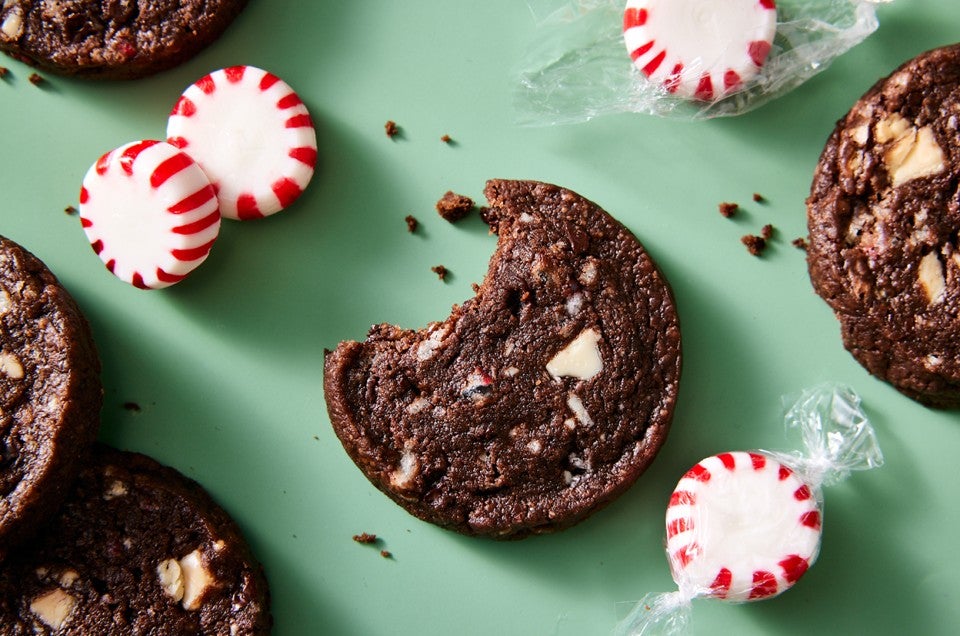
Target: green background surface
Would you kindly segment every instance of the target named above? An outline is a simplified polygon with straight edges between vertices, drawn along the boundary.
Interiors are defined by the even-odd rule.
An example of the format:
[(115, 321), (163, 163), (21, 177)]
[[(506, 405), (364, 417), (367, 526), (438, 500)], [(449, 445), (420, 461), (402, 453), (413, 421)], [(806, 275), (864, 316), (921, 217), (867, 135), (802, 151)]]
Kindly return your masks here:
[[(330, 2), (254, 0), (222, 39), (194, 60), (160, 76), (131, 83), (89, 83), (52, 77), (40, 88), (28, 83), (29, 68), (5, 58), (10, 74), (0, 84), (0, 232), (38, 254), (73, 292), (91, 321), (102, 356), (105, 393), (101, 439), (154, 456), (198, 480), (237, 518), (269, 574), (277, 634), (608, 634), (627, 601), (674, 588), (662, 548), (664, 506), (678, 477), (699, 458), (725, 450), (789, 447), (781, 425), (780, 396), (828, 379), (857, 388), (877, 429), (887, 464), (828, 490), (821, 558), (793, 590), (773, 601), (739, 606), (697, 601), (693, 620), (701, 632), (752, 634), (947, 634), (960, 624), (957, 459), (960, 447), (959, 414), (927, 410), (871, 377), (842, 349), (836, 319), (810, 288), (803, 256), (789, 241), (806, 233), (804, 201), (819, 152), (833, 124), (875, 80), (918, 52), (958, 39), (960, 6), (952, 0), (902, 0), (878, 8), (881, 26), (873, 36), (795, 92), (740, 118), (688, 123), (624, 114), (564, 128), (516, 126), (513, 70), (536, 31), (526, 4), (517, 0), (474, 3), (433, 0)], [(638, 234), (674, 286), (684, 335), (684, 371), (674, 428), (657, 461), (628, 493), (587, 522), (556, 535), (505, 543), (459, 536), (413, 519), (374, 489), (348, 459), (331, 431), (322, 394), (322, 355), (342, 339), (361, 339), (373, 322), (419, 327), (444, 318), (483, 276), (496, 241), (476, 217), (451, 226), (433, 213), (433, 204), (448, 188), (480, 199), (484, 181), (492, 177), (541, 179), (568, 187), (597, 202)], [(227, 223), (208, 261), (182, 284), (160, 292), (141, 292), (109, 276), (85, 240), (78, 219), (62, 211), (75, 201), (84, 172), (101, 153), (131, 140), (162, 137), (167, 114), (182, 89), (208, 71), (244, 62), (274, 71), (300, 92), (317, 125), (320, 165), (310, 188), (292, 209), (261, 222)], [(768, 223), (778, 228), (771, 246), (760, 260), (748, 255), (738, 239)], [(393, 559), (350, 540), (358, 532), (377, 533)], [(743, 212), (729, 221), (716, 213), (719, 201), (739, 201)], [(420, 218), (422, 232), (409, 236), (402, 219), (409, 213)], [(391, 118), (403, 128), (401, 138), (387, 140), (382, 127)], [(428, 270), (438, 262), (452, 270), (445, 284)], [(750, 201), (758, 191), (768, 203)]]

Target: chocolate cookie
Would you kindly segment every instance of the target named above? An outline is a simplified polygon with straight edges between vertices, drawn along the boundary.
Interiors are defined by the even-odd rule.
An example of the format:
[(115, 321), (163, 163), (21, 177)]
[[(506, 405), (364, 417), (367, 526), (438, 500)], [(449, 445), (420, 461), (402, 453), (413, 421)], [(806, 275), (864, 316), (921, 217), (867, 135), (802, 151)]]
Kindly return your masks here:
[(102, 395), (99, 360), (88, 325), (74, 301), (50, 271), (34, 256), (12, 241), (0, 236), (0, 560), (17, 543), (34, 532), (36, 527), (56, 510), (66, 495), (98, 431)]
[(666, 280), (635, 237), (596, 205), (571, 191), (545, 183), (493, 180), (485, 188), (489, 206), (480, 212), (500, 240), (477, 296), (454, 308), (449, 319), (415, 332), (388, 325), (373, 326), (366, 342), (343, 342), (326, 356), (324, 387), (331, 422), (346, 450), (372, 483), (415, 516), (462, 533), (507, 538), (554, 531), (575, 524), (626, 490), (652, 461), (668, 432), (676, 399), (681, 366), (680, 333), (673, 298)]
[(960, 254), (958, 250), (960, 208), (960, 44), (922, 53), (873, 86), (837, 124), (820, 158), (807, 202), (810, 239), (808, 250), (809, 275), (818, 294), (824, 298), (839, 318), (844, 345), (866, 369), (916, 400), (937, 407), (960, 407), (960, 342), (955, 333), (960, 320)]
[(149, 2), (133, 0), (6, 0), (0, 10), (0, 48), (15, 58), (42, 69), (60, 74), (103, 79), (131, 79), (150, 75), (177, 65), (192, 57), (219, 37), (246, 5), (247, 0), (156, 0)]
[(57, 519), (44, 531), (10, 557), (0, 570), (0, 622), (4, 634), (149, 634), (164, 635), (197, 634), (231, 636), (269, 633), (271, 622), (267, 582), (234, 523), (197, 483), (147, 457), (98, 446)]

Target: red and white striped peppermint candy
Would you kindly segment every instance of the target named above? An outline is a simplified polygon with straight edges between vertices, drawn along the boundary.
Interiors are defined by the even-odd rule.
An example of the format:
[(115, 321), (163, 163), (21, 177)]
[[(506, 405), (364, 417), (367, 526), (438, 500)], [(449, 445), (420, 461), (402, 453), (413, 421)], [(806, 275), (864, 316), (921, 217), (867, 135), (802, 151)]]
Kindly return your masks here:
[(627, 0), (623, 22), (623, 31), (626, 47), (637, 68), (652, 81), (662, 83), (669, 92), (706, 101), (719, 99), (738, 90), (760, 70), (771, 48), (777, 23), (775, 0)]
[(226, 218), (246, 220), (271, 215), (291, 205), (307, 186), (313, 175), (317, 156), (315, 129), (306, 107), (292, 88), (273, 74), (253, 66), (235, 66), (216, 71), (200, 79), (184, 91), (172, 110), (167, 127), (168, 142), (183, 149), (197, 161), (213, 183), (220, 201), (221, 214)]
[(674, 579), (682, 589), (695, 590), (697, 595), (736, 601), (752, 601), (775, 596), (792, 586), (816, 559), (821, 539), (821, 514), (818, 498), (793, 470), (767, 454), (752, 452), (729, 452), (706, 458), (689, 470), (679, 482), (671, 497), (666, 516), (667, 550)]
[(82, 225), (92, 247), (113, 274), (138, 288), (163, 288), (180, 281), (205, 260), (220, 230), (220, 217), (217, 200), (213, 187), (200, 167), (187, 155), (174, 146), (161, 141), (145, 140), (129, 143), (103, 155), (86, 173), (81, 190), (79, 212)]

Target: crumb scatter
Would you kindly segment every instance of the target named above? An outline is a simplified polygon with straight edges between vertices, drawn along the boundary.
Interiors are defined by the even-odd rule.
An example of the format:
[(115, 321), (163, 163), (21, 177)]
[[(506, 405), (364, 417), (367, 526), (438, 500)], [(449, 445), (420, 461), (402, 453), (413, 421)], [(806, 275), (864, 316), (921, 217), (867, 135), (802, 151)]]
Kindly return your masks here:
[(734, 216), (739, 209), (739, 204), (732, 202), (723, 202), (718, 205), (718, 209), (721, 215), (726, 218), (730, 218)]
[(761, 236), (748, 234), (741, 237), (741, 241), (746, 247), (749, 253), (754, 256), (761, 256), (767, 245), (766, 240)]

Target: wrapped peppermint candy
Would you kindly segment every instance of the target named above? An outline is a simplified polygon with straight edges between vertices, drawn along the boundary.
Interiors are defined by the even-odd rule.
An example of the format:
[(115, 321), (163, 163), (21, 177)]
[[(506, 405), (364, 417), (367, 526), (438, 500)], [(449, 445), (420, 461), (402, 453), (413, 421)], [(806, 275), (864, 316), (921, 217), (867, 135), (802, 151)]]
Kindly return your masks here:
[(787, 411), (785, 425), (800, 432), (805, 448), (792, 454), (763, 451), (721, 453), (699, 461), (680, 480), (671, 497), (666, 514), (666, 550), (677, 592), (645, 596), (613, 632), (618, 636), (643, 636), (687, 633), (693, 599), (702, 597), (734, 602), (745, 602), (771, 598), (789, 589), (815, 561), (819, 551), (822, 523), (822, 486), (836, 484), (854, 471), (879, 467), (884, 461), (873, 429), (860, 407), (859, 397), (848, 387), (823, 385), (805, 391)]
[(891, 0), (526, 0), (538, 24), (532, 44), (519, 65), (517, 101), (522, 124), (547, 125), (581, 122), (601, 115), (631, 112), (688, 120), (740, 115), (787, 93), (828, 67), (832, 61), (871, 34), (879, 26), (875, 6)]

